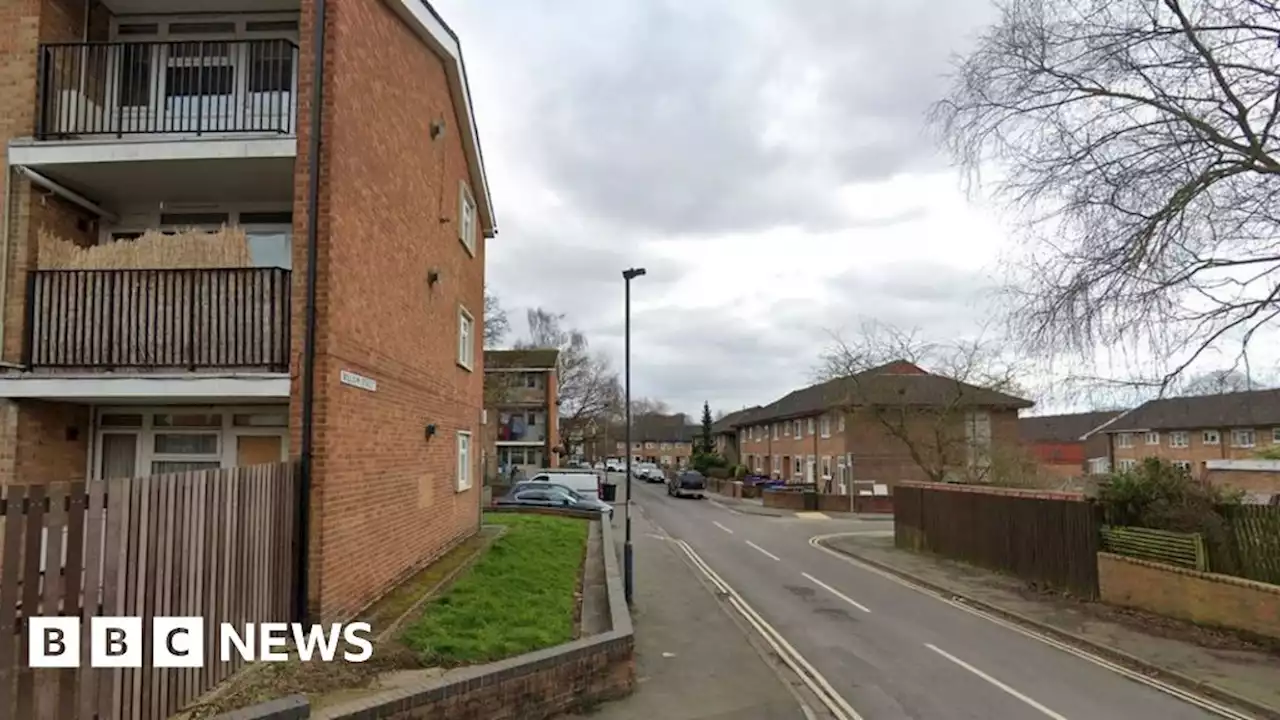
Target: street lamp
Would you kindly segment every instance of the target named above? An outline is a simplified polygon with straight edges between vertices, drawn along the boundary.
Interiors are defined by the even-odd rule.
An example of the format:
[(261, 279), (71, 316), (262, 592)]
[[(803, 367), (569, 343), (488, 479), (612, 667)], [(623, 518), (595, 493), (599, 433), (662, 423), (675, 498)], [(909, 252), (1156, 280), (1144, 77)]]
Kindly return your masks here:
[(631, 339), (630, 326), (631, 307), (630, 294), (631, 281), (646, 274), (645, 268), (630, 268), (622, 272), (624, 280), (624, 321), (625, 415), (626, 456), (625, 461), (626, 483), (626, 504), (624, 508), (625, 524), (624, 547), (624, 593), (627, 604), (632, 604), (634, 581), (633, 554), (630, 509), (632, 502), (632, 452), (631, 397), (631, 356), (630, 343)]

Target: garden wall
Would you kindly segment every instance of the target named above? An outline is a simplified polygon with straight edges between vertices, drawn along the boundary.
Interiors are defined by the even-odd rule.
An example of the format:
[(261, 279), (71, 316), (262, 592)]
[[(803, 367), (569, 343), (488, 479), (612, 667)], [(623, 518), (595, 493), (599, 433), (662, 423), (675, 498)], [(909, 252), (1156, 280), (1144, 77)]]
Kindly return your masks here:
[(1231, 629), (1280, 640), (1280, 586), (1272, 585), (1235, 577), (1186, 569), (1160, 563), (1100, 551), (1097, 556), (1098, 572), (1101, 599), (1107, 603), (1138, 609), (1195, 623)]

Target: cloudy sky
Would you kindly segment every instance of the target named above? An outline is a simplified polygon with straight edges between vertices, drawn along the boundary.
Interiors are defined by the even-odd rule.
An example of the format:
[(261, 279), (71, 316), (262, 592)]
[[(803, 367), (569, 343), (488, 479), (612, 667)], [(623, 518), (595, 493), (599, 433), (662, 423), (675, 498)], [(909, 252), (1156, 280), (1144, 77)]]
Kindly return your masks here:
[(957, 173), (924, 135), (922, 114), (946, 88), (949, 61), (992, 16), (987, 0), (936, 2), (705, 0), (693, 3), (664, 0), (494, 0), (483, 3), (437, 0), (433, 3), (461, 37), (501, 234), (488, 245), (488, 281), (522, 332), (524, 308), (539, 306), (564, 314), (622, 368), (623, 268), (642, 265), (649, 273), (633, 283), (633, 391), (693, 414), (706, 399), (719, 411), (767, 402), (809, 381), (831, 332), (854, 328), (864, 317), (946, 338), (968, 333), (992, 312), (986, 297), (1011, 242), (995, 211), (965, 199)]

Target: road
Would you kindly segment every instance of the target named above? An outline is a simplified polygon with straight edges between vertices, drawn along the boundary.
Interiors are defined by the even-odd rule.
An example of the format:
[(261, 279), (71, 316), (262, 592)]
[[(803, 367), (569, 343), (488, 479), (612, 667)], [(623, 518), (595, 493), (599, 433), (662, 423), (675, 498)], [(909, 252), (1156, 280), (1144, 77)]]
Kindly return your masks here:
[(1194, 720), (1222, 717), (1082, 658), (912, 588), (809, 544), (811, 536), (841, 532), (885, 532), (885, 521), (848, 521), (775, 518), (737, 513), (707, 500), (669, 498), (662, 486), (636, 482), (635, 496), (640, 511), (674, 540), (683, 540), (741, 599), (799, 655), (856, 714), (844, 717), (868, 720), (959, 720), (966, 717), (976, 720), (1129, 720), (1135, 718)]

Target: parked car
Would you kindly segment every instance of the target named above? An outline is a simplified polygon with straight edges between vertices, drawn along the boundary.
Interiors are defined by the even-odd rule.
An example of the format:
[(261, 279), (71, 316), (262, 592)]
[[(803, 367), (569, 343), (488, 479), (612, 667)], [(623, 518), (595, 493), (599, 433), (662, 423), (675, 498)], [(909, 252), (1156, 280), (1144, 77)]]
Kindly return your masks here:
[(616, 459), (608, 459), (605, 464), (605, 470), (608, 472), (625, 472), (625, 464), (623, 461)]
[(612, 520), (614, 509), (611, 504), (593, 496), (585, 495), (576, 491), (572, 488), (562, 484), (551, 482), (541, 482), (525, 481), (512, 487), (506, 496), (515, 496), (524, 491), (531, 489), (544, 489), (552, 491), (559, 491), (571, 497), (575, 502), (574, 507), (596, 510), (604, 514)]
[(633, 467), (633, 475), (637, 479), (652, 483), (659, 483), (665, 481), (665, 474), (661, 468), (653, 463), (642, 463)]
[(525, 482), (515, 485), (508, 494), (494, 500), (494, 505), (499, 507), (530, 506), (552, 508), (579, 509), (579, 502), (570, 489), (548, 484), (534, 484)]
[(701, 473), (695, 470), (684, 470), (673, 473), (667, 483), (667, 491), (669, 496), (682, 497), (690, 494), (698, 499), (703, 499), (706, 489), (706, 479)]

